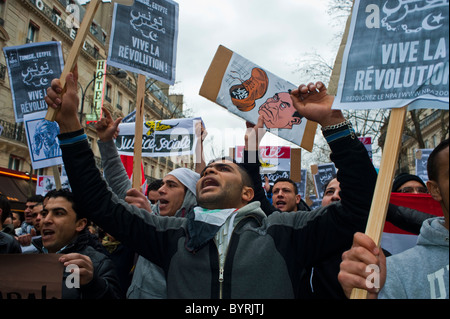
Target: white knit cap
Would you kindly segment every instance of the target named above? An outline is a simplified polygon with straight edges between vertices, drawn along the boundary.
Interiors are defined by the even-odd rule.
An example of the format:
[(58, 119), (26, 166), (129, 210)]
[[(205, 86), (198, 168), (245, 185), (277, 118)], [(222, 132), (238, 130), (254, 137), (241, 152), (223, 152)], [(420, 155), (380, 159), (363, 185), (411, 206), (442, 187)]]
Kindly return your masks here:
[(171, 175), (175, 177), (185, 186), (195, 195), (196, 195), (196, 185), (199, 179), (200, 179), (200, 175), (197, 173), (189, 169), (185, 168), (179, 168), (170, 172), (168, 175)]

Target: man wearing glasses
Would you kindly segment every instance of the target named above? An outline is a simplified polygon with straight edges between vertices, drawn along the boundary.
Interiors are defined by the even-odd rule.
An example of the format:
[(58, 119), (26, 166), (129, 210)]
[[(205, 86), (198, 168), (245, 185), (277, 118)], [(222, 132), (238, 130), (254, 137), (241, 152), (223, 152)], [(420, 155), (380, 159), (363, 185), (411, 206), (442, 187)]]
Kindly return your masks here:
[(419, 176), (403, 173), (397, 176), (394, 180), (392, 192), (404, 193), (417, 194), (427, 194), (428, 190), (425, 184)]

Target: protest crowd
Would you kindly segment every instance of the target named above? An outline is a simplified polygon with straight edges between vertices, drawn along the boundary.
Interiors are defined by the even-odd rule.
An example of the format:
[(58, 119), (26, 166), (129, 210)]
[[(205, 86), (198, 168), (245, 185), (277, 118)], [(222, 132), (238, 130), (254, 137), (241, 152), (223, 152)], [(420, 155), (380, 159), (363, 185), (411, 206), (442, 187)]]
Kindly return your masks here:
[[(274, 182), (270, 201), (261, 183), (258, 147), (264, 131), (263, 117), (246, 131), (243, 164), (228, 158), (213, 159), (199, 174), (186, 168), (177, 169), (148, 187), (147, 195), (133, 188), (118, 154), (114, 140), (121, 119), (113, 119), (105, 108), (103, 117), (96, 125), (104, 171), (102, 175), (96, 167), (92, 152), (78, 118), (77, 70), (67, 76), (65, 94), (61, 97), (62, 88), (58, 79), (53, 80), (45, 98), (50, 108), (58, 108), (56, 119), (60, 128), (59, 142), (71, 189), (51, 190), (45, 197), (38, 195), (28, 198), (23, 222), (11, 215), (8, 201), (3, 195), (0, 199), (0, 211), (3, 228), (0, 234), (0, 254), (59, 254), (59, 261), (66, 267), (74, 266), (79, 269), (79, 287), (67, 287), (66, 280), (71, 272), (65, 272), (62, 281), (62, 299), (164, 299), (168, 298), (209, 299), (225, 298), (260, 299), (294, 298), (305, 299), (346, 299), (354, 288), (366, 289), (372, 298), (448, 298), (448, 252), (449, 152), (448, 139), (440, 144), (428, 158), (429, 181), (425, 184), (417, 175), (401, 174), (393, 181), (393, 193), (428, 194), (440, 204), (444, 217), (438, 217), (409, 208), (389, 205), (386, 221), (419, 236), (416, 247), (399, 254), (391, 254), (388, 250), (378, 247), (364, 234), (377, 178), (377, 174), (364, 146), (357, 138), (351, 123), (345, 119), (341, 111), (331, 109), (333, 99), (322, 82), (301, 85), (290, 93), (297, 113), (321, 125), (323, 134), (332, 152), (330, 157), (339, 171), (326, 185), (321, 207), (311, 210), (298, 193), (297, 185), (286, 177)], [(367, 266), (378, 266), (378, 285), (367, 285), (372, 273), (366, 271)]]
[[(16, 121), (25, 123), (30, 153), (54, 170), (55, 181), (62, 161), (70, 188), (55, 183), (44, 196), (36, 194), (27, 198), (24, 213), (13, 212), (8, 198), (0, 193), (0, 299), (53, 299), (217, 299), (266, 300), (270, 299), (343, 300), (363, 295), (371, 299), (449, 299), (449, 146), (447, 117), (441, 115), (442, 134), (433, 136), (434, 148), (426, 159), (427, 180), (395, 168), (408, 109), (437, 108), (448, 112), (448, 1), (385, 1), (384, 5), (361, 0), (347, 1), (353, 9), (335, 66), (341, 73), (332, 75), (335, 91), (320, 81), (297, 86), (281, 79), (220, 44), (198, 94), (247, 121), (241, 160), (224, 156), (205, 163), (204, 156), (194, 169), (176, 168), (145, 187), (136, 184), (141, 157), (153, 152), (153, 157), (190, 156), (204, 148), (202, 118), (174, 120), (178, 106), (170, 110), (170, 120), (161, 109), (160, 121), (144, 121), (146, 103), (158, 108), (145, 93), (158, 81), (174, 86), (179, 7), (174, 1), (123, 0), (102, 17), (112, 28), (95, 39), (103, 43), (101, 55), (96, 45), (85, 41), (87, 32), (96, 33), (95, 13), (102, 0), (91, 0), (79, 27), (70, 27), (71, 49), (65, 61), (60, 40), (32, 44), (40, 27), (30, 19), (40, 15), (58, 25), (62, 18), (58, 7), (67, 2), (69, 9), (75, 1), (55, 1), (53, 8), (43, 1), (0, 1), (0, 14), (8, 8), (14, 21), (7, 26), (0, 15), (2, 47), (9, 39), (10, 25), (30, 21), (26, 43), (18, 46), (4, 45), (6, 66), (0, 65), (4, 76), (9, 74)], [(311, 152), (318, 126), (328, 146), (333, 173), (322, 179), (315, 203), (301, 197), (297, 177), (262, 178), (265, 163), (259, 146), (266, 131)], [(380, 170), (376, 170), (356, 124), (342, 111), (366, 109), (392, 108), (387, 130)], [(104, 79), (107, 74), (119, 78), (120, 71), (108, 72), (105, 64), (132, 73), (135, 79), (125, 76), (118, 86), (128, 86), (128, 111), (126, 120), (103, 105)], [(91, 104), (92, 113), (85, 120), (95, 123), (97, 141), (92, 140), (83, 120), (85, 93), (92, 82), (97, 101)], [(121, 158), (124, 151), (136, 154), (132, 180)], [(79, 95), (79, 75), (87, 78), (94, 60), (99, 62), (93, 78)], [(7, 278), (9, 269), (22, 269), (26, 262), (40, 264), (23, 271), (23, 278)], [(78, 69), (82, 50), (92, 47), (95, 56)], [(24, 18), (17, 18), (21, 3), (34, 10)], [(18, 291), (28, 285), (38, 286), (27, 298)], [(321, 32), (294, 27), (303, 46), (303, 34)], [(270, 51), (270, 38), (264, 34), (263, 50)], [(101, 171), (92, 149), (101, 154)], [(185, 130), (190, 133), (175, 135), (174, 130)], [(117, 90), (117, 101), (122, 100), (122, 92)], [(76, 10), (66, 10), (71, 19)], [(414, 123), (417, 132), (424, 123)], [(252, 23), (241, 21), (247, 30)], [(49, 65), (46, 55), (55, 57)], [(49, 36), (43, 28), (41, 39)], [(107, 60), (97, 59), (107, 52)], [(46, 110), (45, 120), (38, 111)], [(379, 241), (374, 229), (383, 236)], [(182, 149), (174, 155), (172, 149)]]

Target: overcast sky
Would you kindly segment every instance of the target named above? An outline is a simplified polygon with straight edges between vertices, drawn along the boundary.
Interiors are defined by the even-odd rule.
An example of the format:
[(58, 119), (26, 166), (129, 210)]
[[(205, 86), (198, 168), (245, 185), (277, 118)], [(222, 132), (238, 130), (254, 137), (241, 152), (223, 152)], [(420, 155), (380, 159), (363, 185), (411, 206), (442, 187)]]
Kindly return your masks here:
[[(176, 83), (171, 93), (184, 94), (185, 109), (190, 109), (190, 115), (202, 117), (210, 136), (207, 140), (211, 141), (212, 135), (217, 154), (223, 148), (228, 155), (228, 148), (238, 144), (243, 145), (243, 133), (245, 122), (228, 112), (218, 105), (202, 97), (198, 94), (205, 75), (219, 45), (223, 45), (274, 74), (296, 85), (300, 84), (304, 81), (314, 81), (318, 79), (300, 79), (299, 74), (294, 72), (298, 65), (297, 60), (306, 52), (317, 52), (333, 61), (336, 53), (336, 40), (332, 41), (336, 31), (327, 12), (328, 0), (179, 0), (179, 30), (177, 60)], [(262, 144), (267, 145), (275, 143), (289, 145), (280, 140), (271, 138), (272, 134), (267, 134)], [(205, 152), (207, 159), (213, 155)]]

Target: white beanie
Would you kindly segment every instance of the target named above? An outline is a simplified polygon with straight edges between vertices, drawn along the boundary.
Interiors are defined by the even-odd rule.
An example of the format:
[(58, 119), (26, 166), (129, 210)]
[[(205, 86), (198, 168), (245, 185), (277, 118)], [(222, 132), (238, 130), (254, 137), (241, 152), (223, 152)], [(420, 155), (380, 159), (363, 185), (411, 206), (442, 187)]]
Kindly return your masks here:
[(197, 173), (189, 169), (185, 168), (179, 168), (170, 172), (168, 175), (171, 175), (175, 177), (185, 186), (196, 196), (196, 185), (199, 179), (200, 179), (200, 175)]

